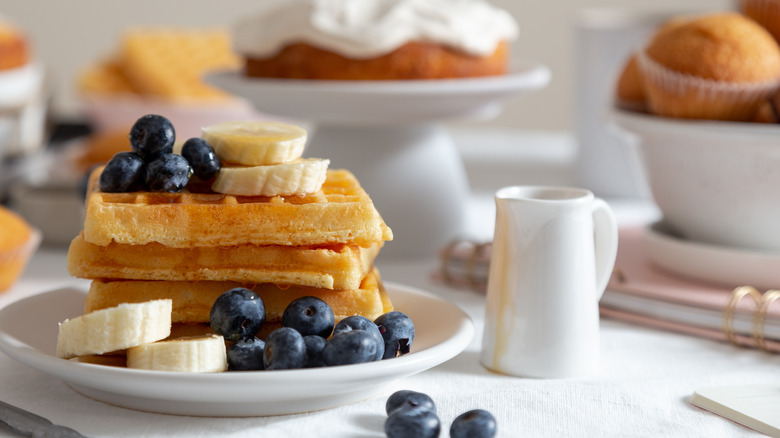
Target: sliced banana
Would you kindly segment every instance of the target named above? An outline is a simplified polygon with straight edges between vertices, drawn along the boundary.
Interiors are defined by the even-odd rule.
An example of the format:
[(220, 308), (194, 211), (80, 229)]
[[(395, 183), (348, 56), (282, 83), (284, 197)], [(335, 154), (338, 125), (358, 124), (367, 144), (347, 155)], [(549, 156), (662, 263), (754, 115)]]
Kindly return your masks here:
[(166, 338), (170, 335), (171, 323), (172, 300), (168, 299), (137, 303), (127, 303), (114, 307), (95, 311), (60, 323), (57, 341), (57, 356), (63, 358), (99, 354), (126, 349)]
[(326, 159), (299, 159), (288, 163), (259, 166), (223, 166), (212, 185), (212, 191), (219, 193), (246, 196), (278, 196), (301, 195), (319, 191), (327, 176), (327, 169), (330, 161)]
[(127, 367), (131, 368), (162, 371), (202, 373), (226, 371), (228, 367), (225, 343), (223, 336), (213, 335), (206, 336), (187, 337), (141, 345), (127, 350)]
[(304, 149), (308, 133), (303, 128), (293, 125), (276, 122), (238, 121), (218, 124), (202, 128), (202, 136), (212, 147), (222, 162), (249, 166), (277, 164), (288, 162), (300, 158)]

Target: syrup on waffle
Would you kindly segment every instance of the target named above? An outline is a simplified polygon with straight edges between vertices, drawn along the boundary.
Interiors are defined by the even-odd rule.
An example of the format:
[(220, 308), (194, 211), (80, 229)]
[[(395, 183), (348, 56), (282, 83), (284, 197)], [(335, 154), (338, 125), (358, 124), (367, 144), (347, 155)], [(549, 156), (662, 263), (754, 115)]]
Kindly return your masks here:
[(202, 246), (230, 246), (243, 244), (300, 246), (304, 245), (351, 244), (366, 246), (392, 239), (392, 232), (382, 219), (370, 198), (350, 172), (345, 170), (329, 170), (327, 178), (320, 192), (303, 196), (278, 197), (254, 197), (184, 191), (179, 193), (142, 192), (120, 193), (105, 193), (99, 190), (98, 178), (103, 168), (97, 168), (90, 178), (83, 238), (88, 242), (102, 246), (115, 242), (124, 244), (139, 245), (155, 242), (174, 248), (186, 248)]
[(308, 246), (300, 247), (274, 245), (262, 246), (248, 244), (231, 246), (179, 248), (172, 248), (156, 243), (141, 245), (132, 245), (113, 243), (106, 246), (99, 246), (85, 241), (80, 233), (71, 243), (67, 258), (69, 272), (76, 277), (94, 279), (193, 281), (201, 280), (220, 281), (236, 281), (244, 283), (258, 283), (295, 284), (326, 289), (348, 290), (359, 288), (362, 278), (372, 270), (374, 260), (382, 246), (381, 242), (368, 247), (353, 245)]
[(382, 314), (391, 311), (393, 307), (382, 284), (378, 271), (374, 270), (363, 279), (358, 290), (337, 291), (301, 286), (280, 287), (269, 283), (250, 285), (233, 282), (197, 281), (199, 282), (126, 280), (113, 281), (93, 280), (85, 302), (85, 313), (115, 306), (121, 303), (133, 303), (161, 299), (171, 299), (173, 303), (172, 323), (207, 323), (212, 305), (219, 295), (234, 287), (246, 287), (251, 289), (263, 299), (266, 309), (266, 322), (281, 322), (282, 314), (289, 303), (298, 298), (305, 296), (314, 296), (328, 303), (334, 311), (337, 321), (351, 315), (361, 315), (373, 320)]

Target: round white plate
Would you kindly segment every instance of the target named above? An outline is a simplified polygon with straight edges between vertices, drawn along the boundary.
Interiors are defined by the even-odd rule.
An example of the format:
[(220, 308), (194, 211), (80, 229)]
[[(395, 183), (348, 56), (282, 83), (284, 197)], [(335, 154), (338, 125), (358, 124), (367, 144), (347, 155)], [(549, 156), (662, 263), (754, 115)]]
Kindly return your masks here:
[(85, 395), (114, 405), (151, 412), (199, 416), (258, 416), (297, 413), (326, 409), (370, 398), (383, 392), (395, 380), (426, 370), (450, 359), (464, 350), (473, 337), (474, 327), (468, 316), (456, 306), (428, 293), (400, 285), (385, 284), (396, 309), (407, 314), (415, 324), (416, 334), (411, 353), (403, 357), (364, 364), (313, 369), (199, 374), (146, 371), (82, 363), (56, 358), (57, 322), (82, 314), (85, 292), (75, 289), (61, 289), (33, 296), (11, 304), (0, 310), (0, 350), (17, 361), (63, 379), (75, 390)]
[(456, 118), (493, 116), (500, 110), (500, 101), (508, 97), (543, 88), (550, 82), (551, 73), (545, 65), (525, 62), (514, 66), (508, 74), (488, 77), (434, 80), (378, 81), (335, 81), (249, 78), (240, 71), (229, 71), (216, 73), (206, 76), (206, 81), (229, 92), (249, 100), (259, 111), (284, 117), (314, 121), (321, 124), (358, 125), (435, 121)]
[(754, 252), (742, 249), (732, 248), (687, 240), (675, 235), (660, 221), (646, 227), (643, 237), (648, 258), (656, 265), (665, 270), (687, 278), (730, 287), (748, 285), (761, 289), (780, 289), (780, 254), (765, 252)]

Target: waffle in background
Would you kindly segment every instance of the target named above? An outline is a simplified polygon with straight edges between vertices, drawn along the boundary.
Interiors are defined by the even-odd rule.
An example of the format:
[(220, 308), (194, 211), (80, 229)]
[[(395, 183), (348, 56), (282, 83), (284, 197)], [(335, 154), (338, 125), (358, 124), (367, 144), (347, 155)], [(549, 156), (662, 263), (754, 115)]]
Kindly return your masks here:
[[(268, 116), (256, 112), (248, 101), (211, 86), (205, 82), (204, 76), (213, 71), (239, 69), (241, 61), (232, 50), (230, 34), (226, 28), (130, 28), (121, 33), (116, 46), (104, 59), (98, 60), (81, 71), (76, 83), (84, 115), (97, 133), (125, 131), (143, 114), (164, 114), (175, 125), (177, 138), (183, 139), (200, 136), (201, 127), (233, 120), (251, 120), (268, 119)], [(93, 164), (100, 164), (106, 161), (87, 159)], [(121, 143), (110, 145), (122, 148), (127, 145)]]
[(110, 59), (88, 67), (83, 71), (79, 78), (79, 88), (81, 92), (89, 94), (107, 95), (136, 94), (138, 92), (127, 77), (118, 61), (114, 59)]
[(227, 30), (218, 29), (170, 28), (130, 28), (122, 34), (117, 52), (110, 58), (87, 68), (79, 79), (80, 91), (86, 94), (108, 95), (125, 94), (136, 94), (176, 101), (203, 101), (225, 99), (229, 95), (203, 82), (203, 75), (211, 71), (240, 68), (241, 61), (232, 50), (230, 36)]

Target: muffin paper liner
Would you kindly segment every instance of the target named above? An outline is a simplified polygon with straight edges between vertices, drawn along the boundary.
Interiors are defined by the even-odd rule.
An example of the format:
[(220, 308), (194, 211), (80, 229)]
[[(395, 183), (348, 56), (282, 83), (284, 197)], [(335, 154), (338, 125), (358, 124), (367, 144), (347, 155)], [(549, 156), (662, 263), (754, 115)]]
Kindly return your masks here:
[[(758, 83), (737, 83), (713, 80), (673, 71), (652, 60), (643, 49), (638, 54), (638, 61), (646, 86), (651, 112), (661, 115), (694, 118), (708, 118), (724, 120), (748, 120), (753, 116), (759, 103), (770, 98), (780, 88), (780, 78)], [(688, 103), (702, 107), (702, 114), (686, 114), (676, 99), (686, 97), (690, 99)], [(652, 92), (653, 86), (662, 93)]]

